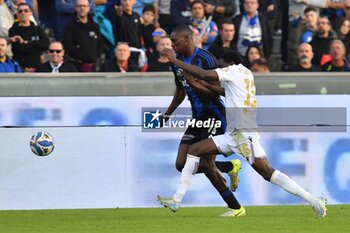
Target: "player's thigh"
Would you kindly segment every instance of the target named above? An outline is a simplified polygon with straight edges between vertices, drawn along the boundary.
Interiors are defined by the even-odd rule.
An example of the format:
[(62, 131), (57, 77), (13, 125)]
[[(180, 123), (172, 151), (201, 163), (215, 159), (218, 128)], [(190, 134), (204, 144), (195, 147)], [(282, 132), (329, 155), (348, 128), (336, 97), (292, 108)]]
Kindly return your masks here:
[(191, 145), (202, 140), (202, 129), (200, 128), (193, 127), (189, 127), (185, 132), (182, 137), (180, 144), (184, 144)]
[(196, 128), (188, 128), (185, 132), (182, 138), (180, 143), (176, 160), (176, 169), (181, 172), (186, 162), (188, 151), (189, 146), (201, 140), (201, 133), (200, 129)]
[(207, 158), (213, 155), (216, 155), (218, 152), (217, 148), (212, 138), (208, 138), (204, 140), (203, 140), (192, 145), (188, 148), (188, 154), (189, 154), (200, 157), (207, 157)]
[(249, 161), (250, 164), (253, 164), (256, 158), (261, 158), (266, 157), (266, 153), (260, 143), (260, 138), (259, 133), (255, 132), (241, 132), (238, 130), (234, 132), (234, 133), (229, 139), (228, 143), (233, 151), (241, 156), (245, 159)]
[(234, 153), (234, 151), (232, 147), (230, 144), (230, 140), (232, 140), (230, 135), (226, 133), (226, 134), (219, 135), (215, 136), (212, 137), (213, 143), (214, 143), (216, 148), (217, 148), (218, 153), (222, 153), (226, 158)]
[[(201, 132), (200, 136), (201, 144), (193, 145), (191, 147), (191, 152), (192, 152), (198, 156), (207, 158), (206, 159), (206, 160), (214, 162), (216, 158), (216, 155), (221, 152), (219, 152), (218, 148), (212, 138), (215, 136), (219, 135), (223, 135), (225, 133), (225, 129), (221, 123), (221, 127), (217, 128), (213, 126), (208, 128), (204, 127), (200, 128), (200, 132)], [(216, 115), (212, 115), (209, 119), (215, 119)]]

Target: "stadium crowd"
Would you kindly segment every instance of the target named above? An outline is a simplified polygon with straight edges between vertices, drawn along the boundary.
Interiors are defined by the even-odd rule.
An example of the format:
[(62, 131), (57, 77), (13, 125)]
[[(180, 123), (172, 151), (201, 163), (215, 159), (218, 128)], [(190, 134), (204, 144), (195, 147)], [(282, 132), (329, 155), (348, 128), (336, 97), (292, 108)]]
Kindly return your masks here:
[[(287, 71), (350, 71), (350, 0), (0, 0), (0, 72), (142, 72), (171, 71), (168, 58), (160, 53), (162, 49), (172, 47), (168, 36), (175, 27), (181, 24), (189, 25), (193, 32), (193, 38), (197, 46), (209, 51), (217, 58), (226, 51), (237, 50), (244, 60), (245, 66), (256, 72)], [(271, 69), (269, 66), (275, 53), (282, 63), (278, 69)], [(275, 38), (282, 38), (278, 42)]]

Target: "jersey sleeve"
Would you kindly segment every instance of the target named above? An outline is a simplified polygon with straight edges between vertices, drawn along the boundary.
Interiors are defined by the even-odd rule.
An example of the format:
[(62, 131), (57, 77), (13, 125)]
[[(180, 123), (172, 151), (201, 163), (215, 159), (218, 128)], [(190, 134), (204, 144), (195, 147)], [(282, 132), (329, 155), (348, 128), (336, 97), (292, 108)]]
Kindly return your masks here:
[(177, 70), (179, 69), (176, 65), (172, 64), (170, 65), (171, 67), (171, 69), (174, 75), (174, 81), (176, 86), (178, 87), (182, 87), (182, 85), (177, 76)]
[(218, 68), (214, 70), (217, 72), (219, 79), (219, 81), (233, 81), (234, 78), (237, 74), (238, 76), (238, 71), (234, 64), (231, 66), (223, 68)]
[(218, 67), (218, 61), (215, 57), (214, 55), (207, 51), (202, 49), (199, 49), (198, 52), (198, 58), (200, 59), (193, 59), (193, 62), (190, 63), (193, 65), (195, 65), (200, 67), (206, 70), (215, 69)]

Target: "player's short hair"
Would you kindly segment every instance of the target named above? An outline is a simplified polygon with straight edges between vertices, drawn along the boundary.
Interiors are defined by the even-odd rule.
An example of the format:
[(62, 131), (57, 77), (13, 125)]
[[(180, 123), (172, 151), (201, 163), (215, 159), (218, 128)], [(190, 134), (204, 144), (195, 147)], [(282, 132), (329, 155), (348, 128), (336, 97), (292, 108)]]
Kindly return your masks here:
[(220, 55), (219, 59), (223, 59), (226, 63), (230, 64), (233, 63), (237, 65), (241, 63), (242, 63), (242, 59), (239, 53), (235, 51), (231, 50), (226, 52), (221, 55)]
[(191, 29), (188, 25), (182, 24), (181, 24), (178, 26), (173, 30), (172, 29), (172, 33), (177, 34), (183, 33), (184, 35), (188, 36), (192, 36), (192, 32), (193, 33)]

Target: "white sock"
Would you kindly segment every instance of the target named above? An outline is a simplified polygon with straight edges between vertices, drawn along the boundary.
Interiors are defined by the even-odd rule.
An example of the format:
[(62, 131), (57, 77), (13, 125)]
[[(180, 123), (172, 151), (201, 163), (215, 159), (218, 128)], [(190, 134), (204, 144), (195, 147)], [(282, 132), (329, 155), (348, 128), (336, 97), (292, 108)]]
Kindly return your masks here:
[(179, 187), (178, 188), (176, 192), (173, 196), (173, 199), (177, 202), (181, 202), (191, 183), (193, 177), (196, 173), (198, 169), (199, 165), (200, 158), (189, 154), (187, 154), (187, 159), (184, 168), (182, 169)]
[(316, 202), (316, 198), (300, 186), (294, 181), (291, 178), (277, 170), (275, 170), (272, 175), (270, 181), (275, 184), (279, 186), (288, 192), (295, 195), (300, 197), (312, 205)]

